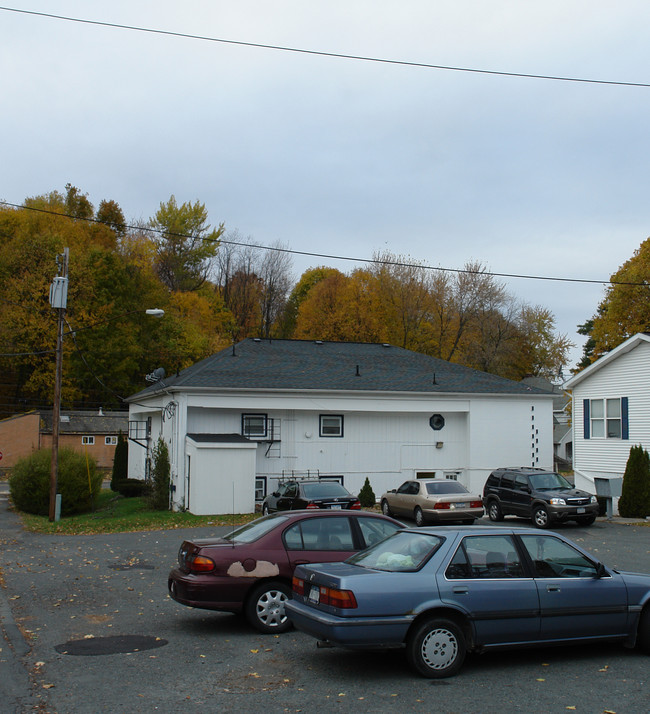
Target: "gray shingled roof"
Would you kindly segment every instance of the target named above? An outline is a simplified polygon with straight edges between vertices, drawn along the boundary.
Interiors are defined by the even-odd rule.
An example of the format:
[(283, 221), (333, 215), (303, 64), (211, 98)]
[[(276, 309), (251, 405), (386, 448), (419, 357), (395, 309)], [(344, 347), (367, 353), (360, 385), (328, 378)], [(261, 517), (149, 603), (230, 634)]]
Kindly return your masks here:
[[(96, 434), (117, 435), (121, 430), (126, 436), (128, 433), (128, 412), (109, 412), (99, 415), (97, 411), (62, 411), (59, 427), (60, 434)], [(40, 412), (41, 429), (42, 433), (52, 433), (52, 412)]]
[(174, 391), (194, 388), (354, 391), (483, 394), (550, 394), (544, 390), (397, 347), (380, 344), (290, 340), (246, 339), (203, 360), (175, 375), (165, 379), (130, 397), (130, 401), (155, 393), (163, 386)]

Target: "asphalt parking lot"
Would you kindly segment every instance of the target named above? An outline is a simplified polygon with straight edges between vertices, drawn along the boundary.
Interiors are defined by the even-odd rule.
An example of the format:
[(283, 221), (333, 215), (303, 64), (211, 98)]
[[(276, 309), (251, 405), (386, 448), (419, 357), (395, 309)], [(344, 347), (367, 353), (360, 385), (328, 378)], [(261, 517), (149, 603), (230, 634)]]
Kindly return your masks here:
[[(93, 536), (47, 536), (23, 532), (17, 518), (0, 499), (0, 614), (3, 636), (0, 640), (0, 709), (1, 713), (37, 711), (58, 714), (77, 712), (292, 712), (321, 710), (342, 712), (437, 711), (446, 712), (610, 712), (636, 714), (648, 711), (649, 657), (614, 645), (518, 651), (470, 657), (458, 677), (438, 681), (422, 680), (411, 673), (401, 651), (358, 653), (336, 649), (317, 650), (314, 640), (296, 631), (279, 636), (259, 635), (237, 616), (184, 608), (167, 597), (166, 580), (182, 538), (213, 535), (212, 528)], [(558, 529), (615, 568), (650, 572), (650, 528), (600, 520), (589, 529), (568, 525)]]

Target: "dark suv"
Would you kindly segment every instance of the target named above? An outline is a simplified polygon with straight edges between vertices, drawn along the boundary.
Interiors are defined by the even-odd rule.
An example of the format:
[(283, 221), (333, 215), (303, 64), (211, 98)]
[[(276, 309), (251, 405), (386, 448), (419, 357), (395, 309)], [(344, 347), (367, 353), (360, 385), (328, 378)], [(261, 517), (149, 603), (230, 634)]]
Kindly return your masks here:
[(594, 522), (599, 511), (599, 505), (595, 496), (584, 491), (576, 489), (562, 476), (554, 472), (535, 468), (498, 468), (488, 477), (483, 492), (483, 504), (491, 521), (500, 521), (509, 514), (531, 519), (538, 528), (546, 528), (553, 522), (576, 521), (581, 525), (590, 525)]

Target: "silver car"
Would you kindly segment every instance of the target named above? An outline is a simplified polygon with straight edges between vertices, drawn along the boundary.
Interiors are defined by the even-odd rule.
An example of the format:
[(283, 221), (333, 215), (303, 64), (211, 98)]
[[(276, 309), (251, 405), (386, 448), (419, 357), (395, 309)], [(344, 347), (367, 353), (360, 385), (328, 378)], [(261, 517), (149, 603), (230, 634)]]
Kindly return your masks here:
[(440, 523), (458, 522), (469, 525), (484, 514), (483, 503), (480, 495), (470, 493), (460, 482), (450, 479), (418, 479), (404, 482), (398, 489), (385, 492), (381, 498), (381, 507), (384, 515), (413, 518), (418, 526), (433, 523)]

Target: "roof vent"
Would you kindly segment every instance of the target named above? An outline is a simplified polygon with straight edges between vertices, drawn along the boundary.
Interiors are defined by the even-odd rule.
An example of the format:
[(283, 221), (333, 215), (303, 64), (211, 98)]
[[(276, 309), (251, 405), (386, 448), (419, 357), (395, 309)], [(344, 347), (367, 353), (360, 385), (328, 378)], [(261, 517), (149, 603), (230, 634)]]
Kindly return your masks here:
[(317, 340), (316, 339), (315, 344), (320, 345), (324, 344), (322, 340)]
[(356, 365), (356, 376), (361, 376), (360, 373), (360, 366), (358, 365)]
[(385, 348), (389, 348), (391, 345), (388, 343), (384, 343), (381, 345)]
[(260, 343), (261, 341), (261, 339), (259, 338), (253, 338), (253, 341), (257, 343)]

